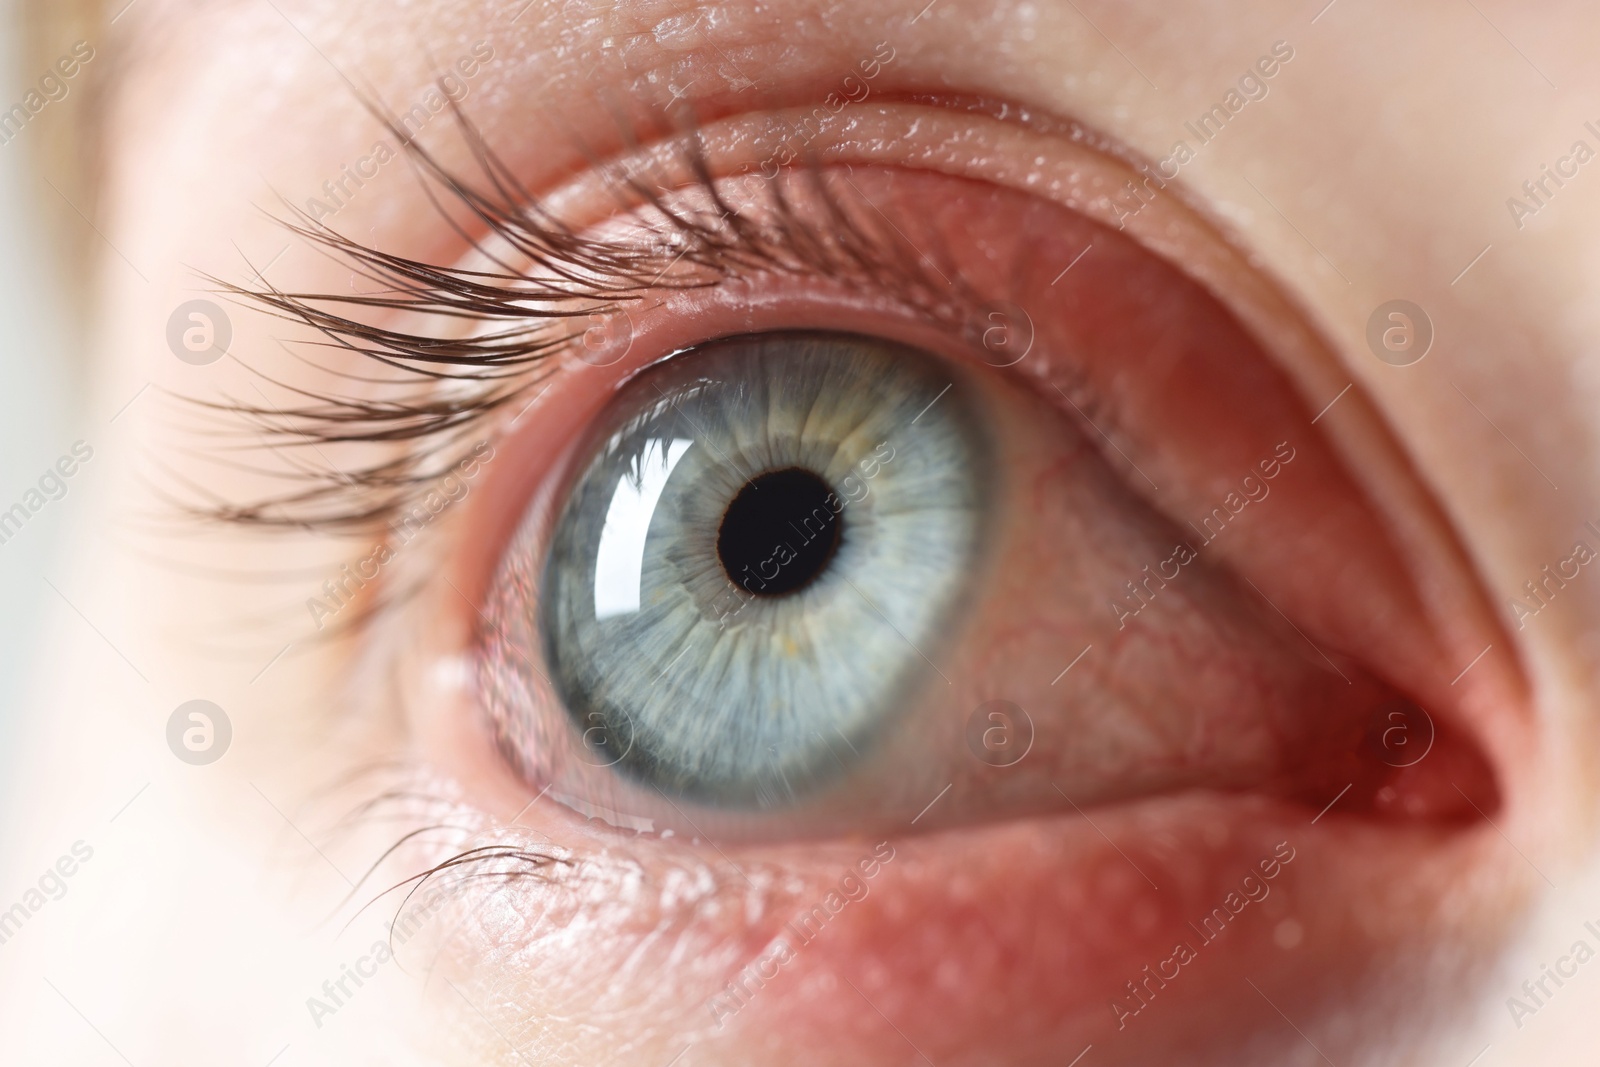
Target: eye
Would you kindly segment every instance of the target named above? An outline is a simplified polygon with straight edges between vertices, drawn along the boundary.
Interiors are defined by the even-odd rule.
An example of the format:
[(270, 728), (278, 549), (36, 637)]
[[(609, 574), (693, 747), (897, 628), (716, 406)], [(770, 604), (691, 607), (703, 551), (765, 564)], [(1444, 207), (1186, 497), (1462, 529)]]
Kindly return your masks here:
[(803, 798), (835, 778), (892, 723), (907, 694), (933, 672), (916, 650), (940, 651), (978, 572), (991, 460), (982, 428), (933, 356), (865, 337), (789, 333), (725, 339), (690, 350), (632, 381), (613, 402), (558, 520), (537, 596), (554, 694), (591, 745), (615, 754), (615, 768), (675, 796), (718, 805), (780, 806)]
[[(753, 168), (747, 115), (697, 149), (673, 141), (534, 203), (464, 195), (484, 235), (450, 268), (324, 242), (357, 262), (377, 294), (266, 301), (420, 381), (426, 402), (272, 414), (314, 440), (444, 440), (440, 454), (479, 457), (436, 523), (438, 555), (409, 551), (383, 580), (421, 590), (390, 614), (372, 655), (392, 668), (411, 741), (485, 816), (492, 861), (552, 851), (571, 873), (518, 880), (488, 959), (549, 960), (586, 990), (622, 969), (668, 975), (653, 1044), (670, 1060), (683, 1034), (724, 1031), (723, 988), (819, 901), (854, 902), (798, 964), (795, 979), (727, 1029), (777, 1041), (787, 1055), (854, 1042), (892, 1061), (905, 1026), (936, 1061), (981, 1062), (998, 1027), (1019, 1061), (1068, 1059), (1140, 1010), (1126, 979), (1161, 963), (1219, 901), (1259, 901), (1262, 921), (1206, 955), (1234, 984), (1276, 976), (1307, 1012), (1330, 983), (1355, 987), (1404, 943), (1367, 906), (1375, 883), (1417, 889), (1419, 855), (1437, 872), (1466, 870), (1480, 820), (1499, 811), (1498, 771), (1484, 737), (1504, 737), (1515, 684), (1480, 654), (1495, 628), (1452, 536), (1374, 414), (1305, 321), (1219, 232), (1171, 197), (1151, 203), (1122, 232), (1099, 190), (1117, 187), (1130, 171), (1086, 144), (943, 104), (893, 102), (853, 118), (856, 154), (772, 174)], [(910, 150), (966, 142), (977, 133), (1035, 165), (1025, 178)], [(1216, 997), (1191, 981), (1140, 1050), (1211, 1023)], [(358, 476), (384, 488), (425, 483), (443, 462), (381, 455)], [(581, 1016), (592, 1008), (542, 986), (518, 1002), (532, 1014)], [(331, 482), (271, 516), (284, 523), (347, 492)], [(328, 311), (375, 304), (394, 318), (376, 326)], [(447, 875), (479, 853), (431, 857)], [(860, 977), (862, 1000), (827, 999)]]
[[(1471, 805), (1446, 779), (1490, 797), (1492, 775), (1450, 714), (1427, 711), (1440, 688), (1367, 623), (1369, 612), (1416, 618), (1417, 607), (1386, 534), (1273, 361), (1210, 294), (1128, 238), (1021, 194), (923, 175), (858, 171), (756, 186), (737, 182), (744, 241), (794, 241), (793, 229), (848, 217), (854, 239), (888, 243), (872, 283), (887, 295), (865, 302), (814, 264), (759, 272), (736, 283), (668, 289), (628, 315), (629, 358), (605, 367), (572, 358), (540, 403), (541, 427), (508, 445), (516, 481), (495, 503), (507, 532), (468, 587), (483, 589), (475, 687), (500, 753), (528, 791), (610, 827), (739, 841), (931, 830), (1195, 790), (1253, 793), (1317, 809), (1339, 794), (1347, 811), (1434, 821), (1469, 817)], [(699, 189), (623, 224), (652, 234), (684, 215), (717, 231), (724, 193)], [(1396, 716), (1439, 734), (1432, 758), (1418, 770), (1386, 756)], [(1345, 538), (1338, 582), (1303, 580), (1328, 571), (1325, 537)], [(927, 268), (928, 246), (970, 257)], [(893, 220), (873, 231), (863, 200)], [(1407, 654), (1431, 655), (1414, 633)], [(1080, 275), (1061, 269), (1092, 253)]]

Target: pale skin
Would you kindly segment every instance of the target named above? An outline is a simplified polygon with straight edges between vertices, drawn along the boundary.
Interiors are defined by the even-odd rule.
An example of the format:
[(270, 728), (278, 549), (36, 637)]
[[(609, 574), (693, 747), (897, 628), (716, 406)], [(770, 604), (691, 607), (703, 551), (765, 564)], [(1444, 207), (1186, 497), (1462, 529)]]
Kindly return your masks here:
[[(4, 908), (81, 839), (94, 853), (0, 951), (6, 1062), (324, 1064), (1068, 1064), (1202, 1063), (1468, 1064), (1565, 1063), (1600, 1039), (1584, 942), (1600, 950), (1595, 753), (1600, 586), (1586, 567), (1530, 616), (1511, 605), (1600, 518), (1592, 240), (1600, 231), (1600, 177), (1572, 151), (1590, 132), (1600, 14), (1581, 4), (1382, 6), (1347, 0), (1290, 12), (1237, 3), (746, 3), (198, 4), (145, 2), (96, 49), (123, 55), (109, 103), (86, 430), (96, 457), (80, 476), (76, 538), (52, 579), (38, 672), (6, 775)], [(1145, 887), (1105, 844), (1140, 849), (1137, 803), (1025, 820), (784, 843), (618, 845), (556, 810), (494, 758), (481, 716), (448, 667), (477, 624), (469, 607), (487, 580), (477, 539), (528, 486), (486, 481), (384, 570), (383, 581), (448, 577), (356, 640), (319, 641), (302, 605), (325, 576), (371, 553), (372, 542), (174, 522), (157, 474), (197, 472), (191, 420), (146, 386), (250, 400), (251, 380), (233, 359), (198, 368), (175, 359), (164, 334), (171, 309), (201, 293), (196, 271), (295, 290), (340, 291), (350, 275), (261, 216), (276, 190), (298, 206), (382, 138), (345, 76), (402, 110), (480, 41), (493, 51), (471, 77), (466, 110), (524, 184), (597, 222), (604, 202), (584, 180), (590, 157), (622, 154), (617, 102), (693, 104), (725, 159), (759, 163), (740, 127), (782, 107), (812, 108), (886, 41), (894, 57), (818, 141), (837, 161), (957, 175), (1039, 197), (1124, 231), (1218, 293), (1294, 385), (1322, 440), (1398, 529), (1407, 580), (1420, 588), (1415, 660), (1489, 754), (1501, 805), (1439, 843), (1312, 817), (1259, 828), (1228, 806), (1168, 812), (1174, 835), (1239, 850), (1239, 863), (1193, 879), (1194, 917), (1292, 836), (1295, 856), (1273, 875), (1274, 919), (1199, 956), (1211, 974), (1164, 984), (1130, 1021), (1108, 1006), (1174, 939), (1105, 947), (1165, 908), (1188, 869), (1181, 853)], [(440, 903), (397, 966), (376, 950), (399, 900), (354, 909), (426, 862), (351, 887), (399, 833), (438, 821), (584, 866), (594, 877), (558, 887), (525, 880)], [(1153, 163), (1279, 41), (1294, 55), (1150, 205), (1140, 208), (1061, 132), (911, 99), (916, 93), (1001, 100), (1094, 128)], [(339, 229), (375, 248), (452, 263), (462, 251), (395, 158), (337, 212)], [(867, 887), (736, 1013), (707, 999), (769, 954), (776, 924), (827, 896), (847, 874)], [(224, 760), (197, 768), (172, 757), (164, 730), (175, 706), (198, 697), (225, 708), (234, 737)], [(1366, 340), (1372, 310), (1397, 298), (1425, 308), (1436, 336), (1422, 362), (1398, 368), (1376, 359)], [(383, 824), (338, 821), (394, 780), (369, 777), (374, 765), (406, 764), (442, 806)], [(559, 394), (499, 423), (496, 453), (519, 455), (516, 434), (571, 435), (582, 403)], [(300, 372), (273, 342), (282, 325), (240, 309), (230, 350), (284, 381)], [(629, 359), (667, 351), (741, 308), (698, 305), (640, 331)], [(1158, 483), (1182, 479), (1180, 457), (1135, 453)], [(212, 470), (207, 485), (246, 499), (265, 483)], [(874, 309), (837, 294), (834, 314), (867, 327)], [(430, 127), (447, 159), (465, 159), (441, 115)], [(395, 678), (384, 657), (418, 649)]]

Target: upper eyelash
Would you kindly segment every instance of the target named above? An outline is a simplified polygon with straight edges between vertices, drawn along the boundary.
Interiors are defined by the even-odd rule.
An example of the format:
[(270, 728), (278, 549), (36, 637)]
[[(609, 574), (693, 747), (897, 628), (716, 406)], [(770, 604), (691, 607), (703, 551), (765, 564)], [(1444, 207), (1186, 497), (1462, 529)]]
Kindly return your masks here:
[[(316, 337), (299, 342), (353, 352), (387, 369), (398, 395), (384, 400), (336, 395), (290, 384), (253, 367), (252, 372), (290, 397), (282, 407), (230, 399), (188, 402), (248, 424), (255, 448), (313, 448), (331, 469), (323, 448), (401, 442), (403, 453), (343, 470), (300, 469), (281, 475), (298, 481), (298, 488), (260, 500), (210, 503), (199, 512), (231, 523), (358, 534), (383, 529), (483, 440), (482, 425), (504, 408), (521, 406), (551, 372), (541, 364), (582, 339), (569, 322), (613, 312), (666, 291), (703, 287), (763, 273), (815, 275), (868, 283), (917, 316), (948, 324), (968, 320), (978, 302), (947, 255), (936, 263), (883, 215), (883, 224), (835, 196), (815, 162), (761, 186), (771, 220), (758, 225), (720, 191), (692, 125), (671, 143), (684, 186), (700, 190), (711, 209), (697, 212), (668, 204), (658, 169), (639, 174), (615, 164), (601, 168), (622, 210), (648, 210), (652, 223), (639, 237), (601, 238), (576, 231), (554, 216), (520, 183), (458, 107), (453, 116), (478, 170), (476, 182), (449, 170), (398, 123), (374, 109), (410, 159), (434, 209), (471, 247), (488, 256), (497, 269), (471, 270), (410, 259), (363, 244), (297, 211), (279, 223), (378, 287), (371, 293), (304, 293), (209, 279), (224, 295), (310, 329)], [(416, 314), (440, 325), (437, 332), (410, 332), (359, 317), (362, 310)], [(796, 209), (784, 185), (807, 180), (828, 228)], [(488, 238), (498, 239), (532, 265), (516, 269), (485, 248)], [(467, 338), (452, 338), (445, 328), (466, 323), (503, 325)], [(472, 236), (440, 197), (441, 191), (483, 236)], [(353, 375), (317, 364), (331, 374)]]
[[(480, 253), (496, 237), (553, 275), (537, 279), (502, 262), (498, 271), (473, 271), (392, 255), (347, 236), (291, 207), (281, 225), (379, 287), (377, 293), (309, 293), (209, 279), (222, 293), (311, 331), (310, 343), (359, 354), (392, 375), (381, 380), (411, 390), (385, 402), (309, 390), (248, 368), (295, 399), (285, 404), (189, 399), (199, 408), (247, 425), (253, 448), (320, 448), (398, 441), (411, 445), (398, 457), (342, 471), (295, 470), (297, 489), (248, 503), (220, 501), (190, 509), (211, 518), (251, 526), (360, 534), (384, 530), (469, 452), (498, 411), (517, 407), (551, 372), (540, 365), (582, 338), (567, 325), (670, 290), (707, 286), (760, 273), (811, 274), (867, 283), (916, 316), (957, 331), (967, 328), (983, 304), (955, 260), (930, 239), (913, 246), (900, 227), (922, 235), (909, 220), (892, 221), (870, 202), (859, 209), (833, 195), (815, 158), (763, 186), (774, 221), (757, 228), (723, 197), (691, 123), (675, 137), (676, 172), (719, 209), (710, 215), (673, 212), (649, 178), (616, 164), (603, 168), (621, 209), (654, 208), (664, 229), (631, 242), (604, 240), (571, 229), (522, 186), (454, 103), (454, 121), (477, 166), (479, 185), (451, 171), (391, 117), (377, 115), (413, 164), (440, 218)], [(466, 849), (446, 844), (422, 869), (387, 884), (367, 905), (398, 892), (397, 920), (414, 894), (431, 883), (551, 875), (568, 863), (561, 855), (507, 841), (495, 829), (423, 821), (373, 861), (352, 896), (419, 834), (436, 831), (487, 841)], [(422, 315), (441, 325), (437, 332), (407, 332), (356, 317), (361, 309)], [(798, 213), (783, 194), (789, 180), (810, 181), (823, 221)], [(399, 801), (432, 799), (448, 808), (446, 799), (386, 792), (361, 807), (363, 816)], [(505, 328), (465, 339), (448, 338), (445, 325), (504, 323)], [(337, 626), (357, 629), (384, 606), (376, 601)], [(446, 207), (453, 201), (482, 236), (468, 234)], [(356, 377), (349, 369), (317, 365), (336, 377)], [(440, 382), (462, 383), (461, 393), (440, 393)]]

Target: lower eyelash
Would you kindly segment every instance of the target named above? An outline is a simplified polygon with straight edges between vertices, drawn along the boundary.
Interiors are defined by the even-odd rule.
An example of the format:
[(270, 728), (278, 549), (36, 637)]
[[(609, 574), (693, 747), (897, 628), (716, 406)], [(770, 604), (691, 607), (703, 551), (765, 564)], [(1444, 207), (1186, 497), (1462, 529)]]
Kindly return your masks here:
[[(263, 499), (195, 508), (204, 516), (236, 524), (358, 534), (381, 530), (491, 434), (485, 425), (497, 412), (525, 408), (553, 372), (546, 361), (581, 341), (584, 330), (569, 323), (609, 314), (664, 292), (708, 287), (765, 274), (820, 276), (871, 286), (917, 317), (949, 326), (971, 321), (979, 302), (948, 255), (935, 262), (915, 249), (886, 215), (887, 228), (835, 197), (814, 163), (798, 174), (763, 183), (762, 196), (775, 221), (757, 226), (747, 209), (729, 204), (707, 164), (697, 132), (689, 129), (672, 143), (676, 169), (708, 206), (704, 211), (673, 207), (649, 182), (663, 175), (611, 167), (603, 173), (619, 200), (647, 212), (650, 222), (642, 235), (622, 240), (578, 233), (556, 218), (517, 182), (469, 120), (457, 110), (457, 124), (478, 165), (480, 186), (444, 167), (403, 129), (390, 122), (390, 130), (414, 161), (431, 201), (447, 224), (467, 235), (438, 194), (441, 190), (486, 236), (468, 241), (497, 266), (487, 271), (424, 263), (371, 248), (299, 212), (282, 225), (374, 285), (373, 293), (302, 293), (209, 279), (221, 292), (320, 335), (300, 343), (355, 353), (393, 372), (379, 382), (394, 387), (394, 396), (379, 400), (297, 387), (251, 367), (252, 373), (288, 396), (282, 407), (234, 400), (187, 402), (248, 424), (248, 448), (314, 449), (322, 461), (280, 474), (298, 487)], [(366, 310), (417, 314), (438, 325), (438, 332), (394, 330), (359, 317)], [(402, 452), (334, 470), (324, 451), (399, 446)], [(799, 180), (818, 198), (821, 218), (801, 212), (785, 194), (784, 183)], [(531, 266), (517, 269), (485, 249), (489, 237), (502, 242)], [(465, 324), (477, 330), (473, 337), (452, 337)], [(320, 370), (355, 377), (306, 359)]]
[[(336, 839), (384, 823), (398, 822), (410, 828), (393, 840), (370, 861), (338, 907), (344, 910), (371, 882), (383, 886), (347, 917), (345, 929), (387, 897), (401, 897), (387, 925), (391, 931), (404, 928), (403, 922), (416, 899), (459, 898), (472, 883), (507, 882), (530, 877), (554, 878), (559, 869), (573, 869), (573, 861), (559, 848), (536, 849), (509, 840), (512, 825), (489, 827), (483, 813), (432, 789), (433, 777), (425, 767), (401, 764), (368, 771), (344, 780), (337, 788), (351, 788), (357, 779), (376, 776), (388, 783), (348, 811), (329, 832)], [(379, 877), (390, 862), (415, 871), (390, 881)]]
[[(336, 825), (335, 837), (396, 820), (409, 827), (374, 859), (335, 911), (346, 913), (341, 935), (386, 898), (400, 897), (386, 920), (388, 951), (396, 957), (403, 949), (417, 954), (409, 958), (429, 973), (459, 940), (467, 944), (475, 965), (508, 954), (523, 956), (572, 931), (572, 918), (584, 917), (583, 928), (591, 931), (638, 906), (656, 915), (660, 929), (710, 937), (739, 960), (750, 955), (743, 924), (748, 916), (784, 908), (794, 892), (783, 876), (773, 868), (711, 865), (686, 854), (675, 854), (669, 868), (620, 842), (579, 862), (572, 851), (515, 822), (490, 824), (487, 816), (455, 799), (430, 791), (431, 774), (422, 766), (390, 766), (379, 776), (392, 783), (357, 806)], [(390, 863), (415, 872), (382, 880), (378, 874)], [(369, 885), (383, 886), (352, 911), (344, 912)]]

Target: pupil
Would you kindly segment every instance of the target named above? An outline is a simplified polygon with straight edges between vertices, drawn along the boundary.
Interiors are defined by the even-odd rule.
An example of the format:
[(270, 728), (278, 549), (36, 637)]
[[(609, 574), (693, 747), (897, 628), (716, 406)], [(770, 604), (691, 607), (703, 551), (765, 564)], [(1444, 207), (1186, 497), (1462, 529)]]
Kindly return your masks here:
[(833, 491), (828, 483), (812, 472), (796, 467), (762, 473), (746, 483), (728, 506), (719, 529), (717, 543), (718, 556), (728, 576), (751, 593), (776, 597), (796, 591), (811, 583), (826, 568), (840, 541), (841, 525), (839, 517), (828, 503)]

